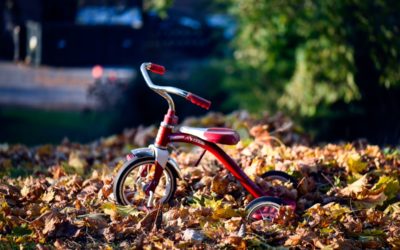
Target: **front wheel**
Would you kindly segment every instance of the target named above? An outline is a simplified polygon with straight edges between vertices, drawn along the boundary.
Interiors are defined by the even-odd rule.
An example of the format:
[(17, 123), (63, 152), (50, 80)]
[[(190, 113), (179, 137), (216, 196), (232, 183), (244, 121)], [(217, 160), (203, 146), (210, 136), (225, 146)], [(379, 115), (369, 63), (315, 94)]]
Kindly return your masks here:
[(152, 182), (154, 175), (156, 166), (154, 157), (147, 157), (133, 160), (133, 161), (125, 163), (115, 178), (113, 190), (116, 201), (122, 205), (130, 205), (135, 206), (140, 209), (144, 209), (158, 205), (158, 204), (167, 203), (171, 201), (176, 190), (177, 176), (170, 163), (167, 163), (159, 182), (155, 189), (153, 194), (147, 194), (145, 191), (146, 187)]

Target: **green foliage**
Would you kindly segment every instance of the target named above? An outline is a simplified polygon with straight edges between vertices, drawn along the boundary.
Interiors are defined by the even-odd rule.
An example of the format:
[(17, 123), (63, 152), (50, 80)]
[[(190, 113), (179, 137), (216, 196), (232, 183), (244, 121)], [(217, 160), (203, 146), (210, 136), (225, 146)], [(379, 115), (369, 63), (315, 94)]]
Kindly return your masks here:
[(144, 4), (144, 9), (147, 11), (154, 11), (162, 18), (166, 18), (167, 16), (167, 9), (173, 4), (173, 0), (148, 0), (143, 2)]
[[(328, 109), (331, 104), (340, 101), (347, 103), (364, 97), (361, 85), (379, 84), (389, 88), (400, 84), (400, 57), (399, 50), (400, 40), (399, 17), (400, 1), (370, 1), (354, 0), (324, 1), (310, 0), (306, 1), (286, 0), (230, 0), (231, 5), (230, 9), (239, 21), (239, 30), (234, 42), (234, 50), (235, 67), (231, 75), (225, 81), (225, 88), (232, 90), (231, 104), (238, 103), (251, 110), (284, 109), (293, 114), (299, 114), (303, 116), (315, 116), (319, 111)], [(359, 75), (378, 75), (375, 83), (373, 76), (369, 82), (361, 82)], [(370, 62), (372, 66), (368, 71), (362, 66)]]

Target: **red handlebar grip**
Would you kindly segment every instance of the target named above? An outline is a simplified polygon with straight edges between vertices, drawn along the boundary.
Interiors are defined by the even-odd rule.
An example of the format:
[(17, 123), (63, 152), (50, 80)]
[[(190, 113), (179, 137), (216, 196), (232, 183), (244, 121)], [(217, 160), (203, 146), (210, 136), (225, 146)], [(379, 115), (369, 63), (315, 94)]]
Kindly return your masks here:
[(207, 110), (209, 109), (211, 105), (211, 101), (205, 99), (192, 93), (188, 93), (187, 97), (185, 98), (194, 104), (199, 106)]
[(148, 68), (148, 70), (149, 70), (154, 73), (159, 74), (161, 75), (165, 73), (166, 71), (165, 67), (160, 65), (151, 63)]

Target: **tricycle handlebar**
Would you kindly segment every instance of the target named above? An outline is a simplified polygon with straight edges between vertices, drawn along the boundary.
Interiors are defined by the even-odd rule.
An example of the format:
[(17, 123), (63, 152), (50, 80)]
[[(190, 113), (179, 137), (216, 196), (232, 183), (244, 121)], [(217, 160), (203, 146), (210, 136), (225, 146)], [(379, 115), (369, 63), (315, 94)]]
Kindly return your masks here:
[(210, 101), (199, 96), (189, 92), (187, 96), (186, 95), (186, 99), (190, 101), (190, 102), (207, 110), (209, 109), (211, 105), (211, 101)]
[(188, 100), (192, 103), (205, 109), (209, 109), (211, 105), (210, 101), (203, 98), (194, 94), (181, 89), (175, 87), (163, 86), (159, 86), (154, 84), (151, 80), (147, 72), (147, 70), (157, 74), (164, 74), (166, 70), (164, 66), (152, 63), (142, 63), (141, 68), (141, 72), (145, 80), (147, 85), (154, 91), (159, 94), (167, 100), (170, 109), (175, 111), (175, 105), (172, 98), (168, 93), (174, 94), (183, 97)]
[(150, 63), (148, 67), (146, 68), (149, 70), (154, 73), (162, 75), (164, 74), (166, 70), (164, 66), (158, 65), (159, 64)]

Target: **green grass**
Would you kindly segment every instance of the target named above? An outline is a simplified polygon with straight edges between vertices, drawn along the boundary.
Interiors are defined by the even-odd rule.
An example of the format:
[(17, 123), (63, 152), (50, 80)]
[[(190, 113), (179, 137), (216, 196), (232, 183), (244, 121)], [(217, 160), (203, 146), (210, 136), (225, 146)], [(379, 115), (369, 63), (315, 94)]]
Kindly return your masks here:
[(0, 107), (0, 143), (4, 142), (11, 143), (22, 143), (32, 145), (47, 143), (59, 143), (63, 138), (68, 137), (71, 141), (86, 142), (111, 133), (116, 131), (112, 131), (113, 120), (117, 118), (111, 111), (110, 113), (89, 111), (85, 112), (81, 111), (55, 111), (16, 107)]

